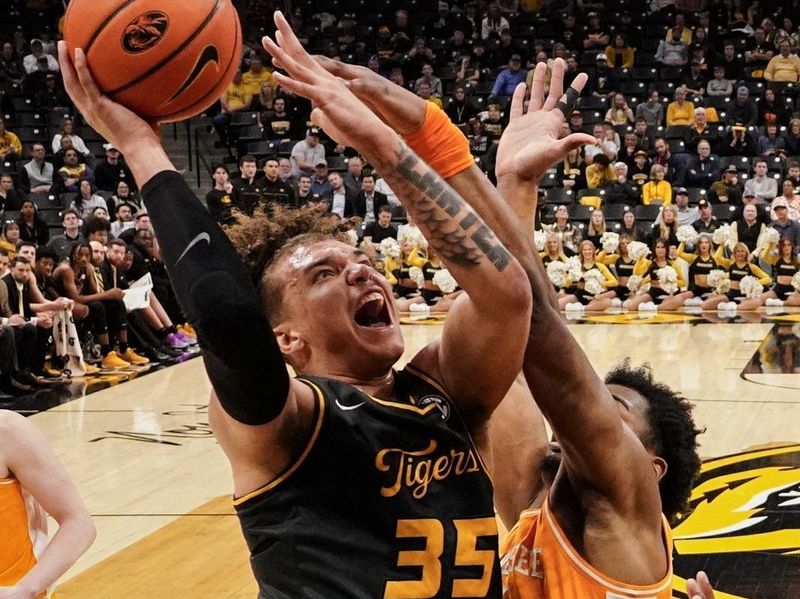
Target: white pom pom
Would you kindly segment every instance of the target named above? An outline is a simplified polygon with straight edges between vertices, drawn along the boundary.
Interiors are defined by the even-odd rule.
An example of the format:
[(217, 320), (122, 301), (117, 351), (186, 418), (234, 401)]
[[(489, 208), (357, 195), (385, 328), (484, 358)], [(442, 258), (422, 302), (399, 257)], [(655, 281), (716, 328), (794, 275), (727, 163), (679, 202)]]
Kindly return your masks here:
[(386, 238), (381, 241), (380, 246), (380, 250), (384, 257), (399, 258), (401, 254), (400, 244), (395, 239), (391, 238)]
[(427, 249), (428, 245), (427, 241), (422, 234), (419, 228), (413, 225), (401, 225), (398, 229), (398, 241), (401, 246), (406, 242), (413, 246), (423, 249)]
[(581, 280), (583, 275), (583, 271), (580, 259), (576, 256), (573, 256), (568, 259), (566, 263), (567, 265), (568, 275), (572, 282), (575, 283)]
[(358, 243), (358, 235), (356, 231), (352, 229), (350, 229), (345, 232), (347, 238), (347, 242), (354, 247), (357, 247)]
[(683, 242), (687, 244), (693, 245), (699, 236), (696, 230), (692, 226), (688, 225), (682, 225), (678, 227), (676, 235), (679, 242)]
[(413, 266), (409, 268), (409, 278), (416, 284), (418, 288), (422, 288), (424, 285), (424, 276), (422, 270), (418, 267)]
[(629, 255), (632, 259), (637, 261), (642, 258), (646, 257), (650, 255), (650, 250), (647, 245), (641, 242), (635, 241), (631, 241), (628, 246), (628, 251)]
[(534, 233), (534, 238), (535, 246), (538, 252), (544, 251), (548, 234), (543, 231), (537, 230)]
[(739, 291), (747, 298), (757, 298), (761, 296), (763, 292), (763, 286), (756, 277), (749, 275), (742, 278), (739, 282)]
[(727, 293), (730, 289), (730, 280), (729, 273), (720, 269), (712, 269), (707, 276), (707, 286), (714, 289), (715, 293), (722, 294)]
[(605, 278), (601, 272), (597, 269), (594, 268), (587, 271), (583, 274), (584, 288), (587, 292), (595, 296), (605, 292), (606, 290), (603, 284)]
[(723, 224), (713, 232), (712, 239), (713, 243), (717, 245), (727, 245), (729, 248), (733, 239), (731, 231), (729, 224)]
[(602, 234), (600, 240), (600, 244), (607, 255), (608, 254), (612, 254), (616, 252), (618, 248), (619, 244), (619, 234), (614, 232), (606, 232)]
[(661, 289), (662, 289), (671, 295), (678, 291), (677, 276), (677, 272), (673, 267), (668, 265), (655, 271), (659, 281)]
[(641, 288), (643, 280), (641, 276), (636, 275), (632, 275), (628, 278), (627, 287), (631, 293), (635, 293)]
[(795, 291), (800, 292), (800, 271), (793, 275), (791, 282), (791, 284), (795, 290)]
[(780, 234), (777, 229), (771, 227), (767, 227), (764, 233), (763, 239), (764, 243), (777, 244), (780, 239)]
[(547, 276), (556, 288), (562, 288), (565, 286), (567, 275), (567, 265), (558, 259), (547, 264)]
[(445, 294), (454, 292), (456, 289), (458, 284), (447, 269), (441, 269), (435, 273), (432, 280), (435, 285)]

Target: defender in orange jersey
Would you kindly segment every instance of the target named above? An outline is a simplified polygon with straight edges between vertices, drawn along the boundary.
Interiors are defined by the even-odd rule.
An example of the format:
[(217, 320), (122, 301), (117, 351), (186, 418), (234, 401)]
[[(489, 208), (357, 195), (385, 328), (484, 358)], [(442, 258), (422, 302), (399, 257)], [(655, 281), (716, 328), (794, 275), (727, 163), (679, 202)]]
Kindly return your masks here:
[[(586, 141), (579, 133), (559, 138), (564, 111), (570, 111), (586, 78), (579, 77), (562, 100), (563, 63), (558, 59), (554, 65), (549, 98), (542, 98), (544, 67), (536, 71), (527, 115), (523, 109), (524, 85), (517, 89), (511, 108), (512, 120), (498, 147), (496, 173), (502, 198), (475, 166), (447, 174), (437, 166), (437, 170), (501, 237), (528, 274), (535, 302), (523, 371), (541, 411), (550, 422), (560, 443), (539, 443), (531, 452), (527, 442), (534, 428), (541, 428), (541, 415), (524, 409), (504, 410), (502, 403), (492, 420), (492, 437), (504, 439), (505, 446), (481, 447), (494, 459), (495, 504), (504, 521), (514, 523), (523, 509), (531, 507), (505, 544), (505, 596), (532, 599), (660, 599), (671, 594), (671, 541), (667, 521), (683, 508), (700, 464), (696, 449), (696, 431), (688, 402), (668, 388), (654, 381), (649, 369), (622, 364), (603, 383), (562, 321), (548, 277), (531, 243), (538, 180), (569, 148)], [(409, 95), (394, 89), (388, 92), (364, 70), (323, 60), (319, 61), (335, 75), (350, 81), (350, 87), (398, 131), (416, 131), (405, 140), (432, 165), (438, 164), (438, 148), (452, 146), (447, 127), (430, 106), (419, 108)], [(518, 476), (525, 469), (536, 474), (541, 460), (543, 476)], [(509, 219), (508, 204), (517, 216)]]
[[(0, 410), (0, 598), (26, 599), (44, 597), (47, 590), (88, 549), (95, 537), (95, 529), (91, 519), (75, 488), (42, 434), (31, 422), (14, 412)], [(45, 511), (59, 523), (59, 529), (48, 544)]]

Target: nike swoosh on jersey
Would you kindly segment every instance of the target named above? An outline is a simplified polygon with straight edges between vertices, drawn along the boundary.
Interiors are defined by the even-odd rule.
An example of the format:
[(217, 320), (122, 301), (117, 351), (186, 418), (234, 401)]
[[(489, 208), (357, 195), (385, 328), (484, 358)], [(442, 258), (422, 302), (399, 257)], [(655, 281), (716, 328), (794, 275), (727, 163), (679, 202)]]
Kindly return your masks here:
[(346, 411), (354, 410), (364, 405), (367, 402), (361, 402), (361, 403), (350, 406), (346, 406), (340, 403), (338, 399), (337, 400), (336, 398), (335, 403), (341, 410)]
[(190, 242), (182, 253), (176, 261), (176, 266), (185, 256), (191, 249), (195, 245), (201, 241), (206, 241), (210, 245), (211, 243), (209, 234), (205, 232), (199, 234), (194, 238)]

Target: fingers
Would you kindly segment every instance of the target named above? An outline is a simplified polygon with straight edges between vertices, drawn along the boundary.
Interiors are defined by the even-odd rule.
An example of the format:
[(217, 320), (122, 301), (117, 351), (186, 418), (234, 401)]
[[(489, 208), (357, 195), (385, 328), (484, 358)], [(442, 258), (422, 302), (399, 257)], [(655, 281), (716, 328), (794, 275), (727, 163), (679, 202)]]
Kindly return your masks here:
[(280, 46), (276, 42), (266, 36), (264, 39), (264, 47), (288, 74), (291, 78), (276, 72), (275, 77), (280, 77), (279, 83), (294, 91), (298, 85), (304, 89), (304, 92), (295, 91), (307, 98), (313, 97), (308, 95), (313, 89), (312, 84), (316, 82), (315, 74), (291, 56)]
[(714, 599), (714, 591), (709, 579), (707, 575), (704, 571), (699, 571), (697, 577), (697, 583), (699, 584), (701, 591), (702, 599)]
[(569, 150), (578, 148), (583, 145), (596, 143), (596, 139), (592, 136), (582, 133), (574, 133), (560, 140), (561, 147), (560, 152), (565, 155)]
[(299, 77), (295, 78), (290, 77), (278, 72), (274, 72), (273, 75), (279, 85), (284, 88), (289, 90), (298, 95), (313, 100), (316, 96), (314, 86), (308, 84), (301, 81)]
[(544, 80), (546, 75), (547, 67), (546, 63), (536, 63), (531, 90), (531, 94), (528, 111), (531, 112), (537, 111), (541, 109), (543, 102), (543, 98)]
[(80, 84), (73, 64), (69, 54), (66, 42), (59, 40), (58, 45), (59, 62), (61, 69), (61, 73), (66, 90), (75, 103), (80, 106), (85, 104), (86, 99), (86, 95)]
[(285, 50), (288, 55), (308, 68), (312, 69), (318, 65), (305, 50), (300, 43), (280, 10), (274, 13), (274, 19), (277, 29), (275, 38), (281, 48)]
[(520, 83), (516, 87), (512, 96), (510, 112), (510, 122), (520, 117), (524, 114), (524, 100), (527, 87), (525, 83)]
[(563, 93), (563, 84), (564, 62), (561, 58), (557, 58), (554, 62), (552, 69), (551, 77), (548, 96), (542, 107), (546, 110), (552, 110), (556, 105)]
[(371, 75), (377, 75), (368, 68), (355, 65), (348, 64), (341, 61), (334, 60), (324, 56), (316, 55), (312, 57), (320, 66), (333, 75), (345, 80), (362, 79), (366, 79)]
[(91, 102), (97, 100), (101, 94), (95, 83), (90, 71), (88, 65), (84, 51), (80, 48), (75, 48), (75, 54), (74, 65), (77, 76), (81, 86), (86, 94), (86, 99)]

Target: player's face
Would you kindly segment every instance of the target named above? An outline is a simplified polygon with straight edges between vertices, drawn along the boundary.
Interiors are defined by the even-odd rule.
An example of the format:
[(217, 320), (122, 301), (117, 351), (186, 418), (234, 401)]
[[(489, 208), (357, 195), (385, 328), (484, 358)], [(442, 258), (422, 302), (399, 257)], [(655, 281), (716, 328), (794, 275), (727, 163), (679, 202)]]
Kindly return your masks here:
[(282, 329), (293, 330), (305, 343), (311, 368), (325, 370), (359, 378), (381, 376), (401, 357), (404, 347), (403, 338), (399, 327), (396, 307), (389, 283), (371, 265), (366, 255), (343, 243), (331, 240), (298, 247), (284, 258), (275, 275), (283, 278), (285, 321), (275, 329), (279, 336)]
[(51, 276), (53, 270), (54, 264), (53, 260), (48, 257), (44, 257), (36, 262), (36, 270), (39, 275), (46, 278)]
[(270, 160), (265, 163), (264, 168), (265, 175), (272, 180), (277, 179), (279, 172), (279, 162), (272, 160)]

